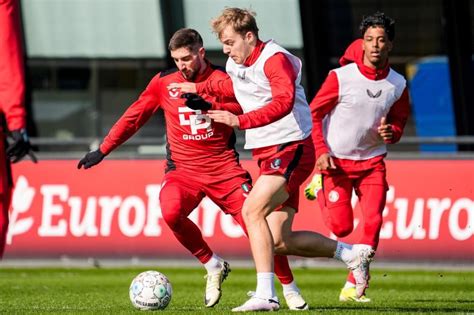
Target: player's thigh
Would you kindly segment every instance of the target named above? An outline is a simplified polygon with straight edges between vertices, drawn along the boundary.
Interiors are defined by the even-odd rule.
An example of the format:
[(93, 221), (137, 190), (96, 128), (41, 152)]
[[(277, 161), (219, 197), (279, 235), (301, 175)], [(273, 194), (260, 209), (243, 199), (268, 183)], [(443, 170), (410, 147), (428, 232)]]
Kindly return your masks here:
[(366, 174), (357, 181), (355, 189), (359, 197), (363, 214), (365, 216), (381, 215), (383, 211), (386, 201), (386, 193), (388, 189), (388, 185), (386, 179), (386, 173), (384, 164), (382, 164), (377, 167)]
[(325, 210), (329, 211), (327, 214), (334, 220), (340, 220), (344, 218), (351, 220), (353, 216), (352, 212), (353, 212), (351, 201), (353, 188), (353, 180), (343, 173), (334, 173), (336, 174), (323, 175), (323, 191)]
[[(290, 195), (295, 194), (298, 198), (299, 196), (300, 187), (304, 181), (308, 178), (314, 169), (315, 163), (315, 152), (313, 143), (311, 137), (309, 137), (298, 144), (294, 152), (294, 155), (286, 170), (285, 177), (287, 178), (288, 186), (288, 190)], [(297, 210), (297, 207), (294, 209)]]
[(191, 178), (186, 178), (181, 174), (169, 172), (171, 173), (166, 174), (163, 180), (163, 184), (159, 195), (160, 205), (164, 218), (170, 217), (183, 216), (185, 217), (196, 208), (204, 196), (204, 195), (200, 188), (200, 184)]
[(216, 198), (211, 195), (207, 195), (213, 202), (217, 204), (222, 211), (226, 214), (230, 214), (233, 218), (242, 228), (247, 235), (247, 230), (245, 224), (242, 214), (242, 208), (247, 196), (250, 191), (250, 184), (246, 185), (242, 183), (241, 187), (235, 189), (226, 195), (225, 198)]
[(301, 184), (305, 181), (314, 169), (315, 161), (315, 152), (311, 136), (306, 139), (289, 143), (282, 144), (274, 147), (275, 151), (271, 155), (267, 156), (260, 161), (260, 173), (264, 175), (282, 175), (286, 180), (286, 189), (288, 193), (288, 197), (281, 205), (285, 207), (288, 206), (298, 211), (299, 205), (299, 193)]
[(209, 198), (221, 208), (224, 213), (234, 215), (241, 212), (245, 200), (252, 188), (251, 179), (249, 174), (240, 168), (240, 170), (227, 172), (215, 178), (214, 182), (206, 184), (203, 190)]
[(244, 203), (243, 210), (245, 216), (249, 215), (266, 216), (273, 210), (287, 200), (288, 197), (288, 193), (286, 189), (286, 180), (283, 176), (275, 175), (260, 175)]

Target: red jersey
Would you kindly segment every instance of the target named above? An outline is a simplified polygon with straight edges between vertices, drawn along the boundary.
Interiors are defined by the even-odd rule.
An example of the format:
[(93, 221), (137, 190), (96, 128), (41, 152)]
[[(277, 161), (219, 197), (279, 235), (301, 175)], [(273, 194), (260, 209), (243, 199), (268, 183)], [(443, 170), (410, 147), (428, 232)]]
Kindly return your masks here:
[(19, 19), (18, 1), (0, 1), (0, 114), (4, 114), (9, 131), (25, 128), (26, 124), (26, 112), (24, 106), (24, 80), (23, 57), (23, 52), (21, 44), (21, 29)]
[[(206, 111), (189, 109), (184, 103), (185, 99), (181, 99), (181, 93), (178, 89), (168, 90), (167, 86), (172, 83), (188, 82), (177, 69), (159, 73), (150, 82), (145, 90), (116, 123), (105, 138), (99, 149), (105, 154), (107, 154), (131, 137), (160, 107), (164, 112), (166, 123), (167, 153), (167, 171), (175, 169), (184, 169), (190, 172), (212, 174), (219, 174), (238, 165), (238, 152), (234, 149), (235, 137), (234, 129), (225, 125), (214, 122), (206, 115)], [(237, 114), (243, 112), (234, 98), (212, 97), (201, 93), (203, 98), (212, 103), (212, 109), (225, 109)], [(201, 82), (213, 79), (222, 80), (226, 78), (227, 74), (219, 68), (208, 63), (205, 71), (196, 78), (194, 82)]]
[[(6, 127), (11, 131), (21, 129), (26, 127), (26, 113), (24, 105), (24, 80), (23, 57), (23, 51), (21, 43), (21, 35), (20, 18), (18, 5), (18, 1), (10, 0), (0, 1), (0, 212), (4, 209), (4, 213), (0, 213), (0, 227), (3, 223), (2, 220), (8, 216), (9, 199), (2, 198), (1, 194), (9, 196), (12, 186), (10, 162), (6, 155), (7, 144), (5, 140), (7, 132)], [(3, 234), (7, 231), (0, 231), (0, 258), (3, 252), (2, 241)]]

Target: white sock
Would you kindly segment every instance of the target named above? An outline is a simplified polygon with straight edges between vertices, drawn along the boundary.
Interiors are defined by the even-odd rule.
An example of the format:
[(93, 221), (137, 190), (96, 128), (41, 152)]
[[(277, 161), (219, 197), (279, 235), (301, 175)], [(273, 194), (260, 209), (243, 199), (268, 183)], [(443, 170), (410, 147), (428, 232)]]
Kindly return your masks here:
[(334, 254), (334, 258), (336, 259), (344, 262), (349, 260), (352, 255), (351, 251), (352, 247), (352, 245), (341, 242), (337, 242), (337, 246), (336, 250)]
[(222, 261), (224, 260), (215, 254), (213, 254), (213, 255), (208, 262), (204, 263), (204, 267), (205, 267), (208, 273), (211, 273), (219, 271), (222, 267)]
[(276, 296), (274, 284), (274, 273), (270, 272), (259, 272), (261, 273), (257, 273), (257, 283), (256, 294), (255, 296), (259, 298), (268, 299), (272, 298)]
[(346, 282), (344, 286), (344, 289), (353, 288), (355, 288), (356, 285), (354, 283), (347, 281)]
[(290, 282), (292, 283), (286, 284), (282, 284), (283, 290), (283, 295), (285, 296), (291, 293), (300, 293), (300, 291), (295, 282), (295, 281)]

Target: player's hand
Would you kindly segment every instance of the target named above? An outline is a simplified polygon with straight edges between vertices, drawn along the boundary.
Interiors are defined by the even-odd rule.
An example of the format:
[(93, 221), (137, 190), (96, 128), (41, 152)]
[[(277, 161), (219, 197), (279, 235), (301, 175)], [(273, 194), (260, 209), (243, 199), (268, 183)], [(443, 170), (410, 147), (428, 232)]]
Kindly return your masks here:
[(83, 166), (85, 170), (93, 166), (98, 164), (104, 159), (105, 155), (98, 149), (99, 150), (92, 151), (87, 153), (79, 162), (77, 166), (78, 170), (79, 169)]
[(330, 153), (324, 153), (317, 159), (316, 164), (317, 168), (321, 171), (329, 170), (332, 169), (336, 169), (336, 166), (333, 159), (329, 154)]
[(182, 93), (181, 98), (186, 98), (185, 105), (188, 107), (194, 110), (207, 110), (211, 109), (212, 105), (211, 103), (206, 101), (202, 97), (197, 94), (193, 93)]
[(29, 138), (25, 129), (18, 129), (10, 132), (11, 139), (14, 140), (8, 146), (6, 153), (8, 158), (10, 159), (13, 164), (21, 160), (24, 156), (28, 154), (33, 162), (37, 164), (37, 159), (32, 150), (32, 147)]
[(224, 124), (235, 128), (235, 127), (239, 128), (240, 127), (240, 123), (237, 115), (235, 115), (227, 111), (217, 110), (209, 110), (207, 114), (210, 118), (214, 120), (215, 122)]
[(392, 126), (391, 124), (387, 124), (386, 119), (386, 117), (382, 117), (378, 128), (378, 132), (384, 141), (385, 142), (390, 142), (393, 138), (393, 131)]
[(196, 86), (196, 84), (192, 82), (183, 82), (179, 83), (172, 83), (167, 86), (167, 89), (170, 90), (174, 89), (178, 89), (183, 93), (197, 93)]

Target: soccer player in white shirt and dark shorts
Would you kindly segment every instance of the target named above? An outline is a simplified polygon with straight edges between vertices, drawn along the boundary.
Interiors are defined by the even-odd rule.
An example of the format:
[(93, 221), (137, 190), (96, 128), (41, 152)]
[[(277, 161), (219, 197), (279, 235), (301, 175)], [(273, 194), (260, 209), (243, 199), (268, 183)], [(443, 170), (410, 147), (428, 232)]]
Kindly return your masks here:
[[(246, 311), (270, 311), (279, 309), (279, 303), (276, 297), (273, 281), (273, 254), (292, 255), (307, 257), (333, 257), (345, 262), (354, 274), (357, 281), (358, 292), (362, 294), (368, 280), (368, 268), (373, 252), (369, 249), (334, 241), (315, 232), (303, 231), (292, 231), (293, 218), (298, 209), (299, 188), (313, 170), (315, 163), (315, 154), (311, 134), (312, 125), (310, 109), (308, 105), (301, 84), (301, 61), (273, 41), (263, 42), (258, 38), (258, 29), (253, 13), (247, 10), (238, 8), (226, 8), (212, 23), (213, 30), (223, 45), (223, 52), (229, 56), (225, 69), (231, 78), (219, 81), (213, 80), (201, 84), (183, 83), (169, 86), (169, 88), (180, 88), (185, 92), (214, 95), (235, 96), (243, 110), (244, 114), (237, 115), (221, 110), (211, 110), (207, 113), (214, 121), (246, 130), (246, 149), (252, 149), (253, 156), (260, 168), (260, 175), (245, 202), (242, 211), (247, 228), (257, 272), (257, 288), (248, 301), (232, 310), (237, 312)], [(290, 309), (308, 309), (308, 305), (299, 294), (295, 299), (300, 305), (296, 307), (289, 305)], [(288, 304), (287, 292), (283, 291)]]
[[(378, 12), (364, 18), (360, 26), (362, 38), (353, 42), (340, 60), (341, 67), (331, 71), (310, 106), (313, 114), (313, 138), (318, 159), (316, 164), (319, 171), (305, 190), (308, 199), (318, 199), (326, 226), (338, 237), (348, 236), (353, 231), (353, 211), (351, 203), (353, 189), (359, 199), (363, 216), (363, 236), (358, 242), (375, 251), (378, 245), (388, 186), (386, 179), (386, 170), (384, 159), (387, 153), (386, 144), (398, 142), (402, 134), (409, 112), (409, 101), (405, 78), (389, 67), (388, 56), (392, 48), (395, 30), (393, 20), (382, 13)], [(355, 288), (356, 282), (351, 272), (339, 297), (340, 301), (371, 302), (365, 295), (357, 296)]]

